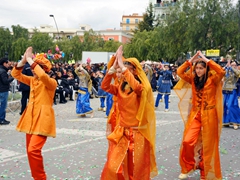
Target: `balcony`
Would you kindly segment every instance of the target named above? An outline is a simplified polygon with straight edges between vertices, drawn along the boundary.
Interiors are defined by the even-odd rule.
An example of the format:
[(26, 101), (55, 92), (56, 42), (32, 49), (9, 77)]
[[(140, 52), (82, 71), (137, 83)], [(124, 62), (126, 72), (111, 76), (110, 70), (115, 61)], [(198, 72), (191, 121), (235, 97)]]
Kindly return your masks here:
[(173, 2), (169, 3), (158, 3), (154, 4), (154, 7), (157, 8), (165, 8), (175, 6), (176, 2)]
[(130, 23), (124, 22), (120, 22), (120, 27), (127, 26), (136, 26), (140, 23), (138, 22), (139, 23), (133, 22), (128, 22)]

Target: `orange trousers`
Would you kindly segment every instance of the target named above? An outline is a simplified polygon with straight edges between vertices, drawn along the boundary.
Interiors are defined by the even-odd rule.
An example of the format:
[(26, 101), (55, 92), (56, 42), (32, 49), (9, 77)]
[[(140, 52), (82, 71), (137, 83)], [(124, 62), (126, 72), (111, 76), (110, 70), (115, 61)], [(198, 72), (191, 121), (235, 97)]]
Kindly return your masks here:
[[(188, 173), (189, 172), (192, 170), (196, 169), (195, 164), (195, 160), (194, 158), (195, 154), (194, 149), (195, 145), (197, 142), (201, 129), (201, 114), (202, 113), (198, 112), (195, 118), (188, 129), (184, 138), (183, 141), (182, 146), (183, 144), (182, 154), (181, 156), (186, 165), (187, 169)], [(202, 150), (200, 156), (201, 156), (201, 160), (198, 167), (201, 171), (201, 176), (204, 176), (204, 172), (203, 157)], [(182, 173), (184, 173), (183, 171)]]
[[(134, 164), (133, 160), (134, 158), (133, 153), (134, 155), (134, 143), (133, 130), (131, 129), (128, 130), (130, 131), (125, 132), (125, 136), (128, 138), (129, 142), (129, 144), (127, 154), (127, 158), (128, 170), (128, 174), (129, 180), (133, 180), (133, 176)], [(121, 164), (121, 167), (120, 167), (118, 172), (117, 173), (118, 180), (123, 180), (125, 179), (123, 175), (123, 167)]]
[(29, 164), (31, 171), (32, 176), (34, 180), (45, 180), (47, 179), (46, 174), (44, 170), (43, 159), (41, 152), (41, 150), (45, 143), (47, 139), (47, 137), (38, 135), (26, 134), (26, 147), (28, 158)]
[[(108, 153), (108, 159), (104, 167), (103, 171), (101, 175), (101, 180), (139, 180), (139, 178), (142, 180), (150, 180), (150, 166), (151, 168), (150, 159), (150, 143), (145, 138), (137, 129), (127, 128), (117, 126), (111, 136), (111, 133), (108, 137), (109, 142), (111, 140)], [(117, 140), (117, 144), (115, 141), (113, 140)]]

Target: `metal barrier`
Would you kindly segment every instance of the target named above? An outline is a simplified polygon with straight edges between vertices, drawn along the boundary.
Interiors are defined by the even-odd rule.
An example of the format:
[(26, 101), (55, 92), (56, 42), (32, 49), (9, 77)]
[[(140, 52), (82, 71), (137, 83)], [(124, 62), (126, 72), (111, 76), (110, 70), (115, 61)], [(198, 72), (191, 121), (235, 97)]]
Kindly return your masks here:
[(11, 109), (11, 107), (9, 105), (13, 103), (16, 103), (15, 99), (17, 90), (18, 83), (16, 79), (14, 79), (10, 84), (10, 88), (9, 93), (11, 96), (11, 98), (8, 102), (7, 109), (14, 115), (15, 115), (15, 111), (19, 109), (20, 105), (19, 104), (16, 109), (16, 106), (15, 109)]

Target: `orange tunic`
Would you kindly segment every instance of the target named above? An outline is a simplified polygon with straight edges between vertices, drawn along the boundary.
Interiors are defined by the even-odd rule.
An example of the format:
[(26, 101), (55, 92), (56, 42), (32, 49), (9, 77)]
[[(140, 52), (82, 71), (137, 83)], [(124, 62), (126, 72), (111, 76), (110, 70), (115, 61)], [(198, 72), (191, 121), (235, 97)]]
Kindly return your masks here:
[(25, 75), (21, 73), (22, 68), (14, 67), (11, 74), (15, 78), (19, 81), (30, 86), (29, 102), (19, 121), (16, 129), (21, 132), (24, 132), (28, 134), (42, 135), (45, 136), (56, 137), (56, 128), (54, 111), (52, 107), (55, 94), (55, 91), (57, 86), (57, 82), (47, 74), (45, 72), (38, 64), (34, 68), (34, 72), (37, 74), (38, 78)]
[[(201, 114), (201, 123), (202, 129), (196, 145), (194, 151), (196, 156), (199, 148), (203, 148), (203, 152), (204, 168), (205, 178), (209, 180), (217, 180), (222, 179), (220, 163), (219, 150), (219, 143), (221, 131), (222, 113), (222, 104), (221, 81), (225, 73), (225, 72), (219, 65), (212, 61), (210, 61), (206, 64), (210, 67), (210, 69), (207, 80), (204, 86), (201, 96), (197, 93), (194, 83), (194, 76), (190, 73), (185, 73), (186, 69), (191, 65), (188, 61), (178, 68), (177, 73), (183, 80), (191, 85), (192, 92), (189, 97), (191, 100), (189, 108), (190, 112), (185, 120), (185, 129), (183, 135), (183, 140), (189, 127), (193, 121), (199, 111)], [(180, 164), (182, 169), (182, 173), (188, 173), (187, 166), (184, 161), (184, 153), (181, 145), (180, 152)], [(183, 118), (186, 114), (183, 113), (185, 107), (187, 106), (180, 104), (179, 108)], [(177, 95), (181, 95), (177, 90), (180, 83), (178, 83), (175, 87)], [(181, 101), (179, 102), (184, 102), (184, 98), (180, 97)], [(185, 91), (184, 96), (186, 96), (189, 92)], [(197, 161), (195, 166), (198, 166)], [(190, 87), (185, 86), (186, 89)], [(186, 104), (190, 102), (186, 102)]]
[[(129, 80), (129, 84), (131, 85), (127, 85), (127, 86), (124, 93), (121, 89), (121, 85), (116, 86), (110, 83), (112, 79), (112, 75), (107, 74), (103, 82), (102, 81), (102, 86), (104, 90), (116, 96), (117, 96), (118, 101), (119, 117), (119, 122), (121, 126), (126, 127), (137, 127), (139, 123), (137, 119), (136, 120), (136, 115), (138, 111), (140, 95), (143, 87), (142, 86), (138, 81), (136, 81), (134, 77), (129, 70), (126, 70), (123, 74), (125, 77), (126, 75)], [(130, 86), (134, 89), (134, 93), (132, 93), (128, 94), (130, 90), (130, 88)]]
[[(114, 95), (112, 98), (113, 102), (112, 107), (109, 113), (107, 124), (107, 135), (111, 133), (115, 128), (116, 124), (118, 124), (119, 120), (118, 115), (119, 117), (119, 111), (117, 99), (117, 96)], [(114, 83), (114, 85), (119, 85), (120, 82), (118, 78), (115, 78)]]
[[(114, 129), (116, 125), (117, 123), (118, 125), (118, 119), (119, 119), (118, 117), (119, 113), (117, 101), (117, 96), (113, 95), (113, 99), (112, 97), (113, 102), (112, 107), (110, 111), (108, 116), (107, 127), (106, 132), (108, 136)], [(109, 61), (107, 65), (107, 70), (109, 70), (113, 65), (116, 58), (114, 55), (113, 55)], [(112, 77), (114, 80), (114, 85), (118, 86), (121, 80), (120, 80), (117, 78), (115, 72)]]

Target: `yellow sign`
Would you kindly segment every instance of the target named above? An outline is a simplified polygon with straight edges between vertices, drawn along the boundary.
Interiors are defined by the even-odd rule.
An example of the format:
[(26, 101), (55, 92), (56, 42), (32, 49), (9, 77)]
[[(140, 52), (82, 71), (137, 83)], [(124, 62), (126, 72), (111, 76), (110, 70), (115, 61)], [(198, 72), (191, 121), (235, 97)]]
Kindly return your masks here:
[(214, 49), (216, 50), (207, 50), (206, 52), (206, 56), (220, 56), (220, 50), (218, 49)]

